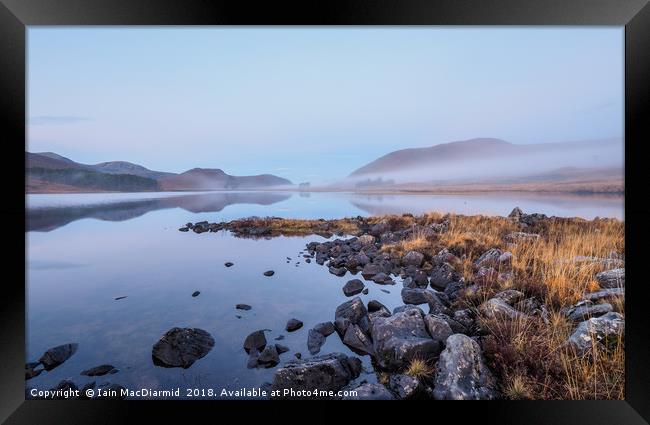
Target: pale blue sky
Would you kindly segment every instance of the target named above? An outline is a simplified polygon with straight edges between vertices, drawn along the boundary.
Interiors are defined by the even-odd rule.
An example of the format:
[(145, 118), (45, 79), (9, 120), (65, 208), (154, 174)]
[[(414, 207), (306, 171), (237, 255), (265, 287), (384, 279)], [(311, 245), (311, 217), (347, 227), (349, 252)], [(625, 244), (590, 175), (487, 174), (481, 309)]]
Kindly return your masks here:
[(194, 167), (221, 168), (231, 174), (273, 173), (297, 181), (324, 182), (334, 180), (394, 149), (425, 146), (477, 137), (496, 137), (515, 143), (553, 142), (614, 137), (623, 137), (623, 27), (540, 28), (436, 27), (299, 28), (246, 27), (66, 28), (30, 27), (28, 31), (28, 150), (53, 151), (86, 164), (112, 160), (129, 160), (157, 170), (181, 172)]

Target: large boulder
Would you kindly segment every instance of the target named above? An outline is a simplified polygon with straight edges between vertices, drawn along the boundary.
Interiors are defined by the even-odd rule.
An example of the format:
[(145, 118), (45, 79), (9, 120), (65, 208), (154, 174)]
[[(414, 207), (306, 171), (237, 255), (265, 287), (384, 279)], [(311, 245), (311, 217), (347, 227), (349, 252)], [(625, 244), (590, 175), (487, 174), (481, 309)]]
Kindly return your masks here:
[[(394, 400), (395, 397), (387, 388), (380, 384), (376, 383), (364, 383), (354, 389), (342, 398), (344, 400)], [(354, 392), (354, 395), (351, 393)]]
[(450, 283), (460, 280), (460, 275), (456, 271), (453, 266), (445, 262), (434, 268), (431, 274), (430, 278), (430, 282), (431, 286), (435, 288), (444, 290)]
[(307, 359), (292, 360), (277, 369), (270, 389), (278, 394), (272, 398), (302, 399), (307, 398), (330, 398), (318, 395), (306, 396), (301, 396), (301, 392), (312, 392), (316, 389), (320, 391), (339, 391), (351, 381), (359, 376), (362, 368), (360, 359), (353, 357), (349, 357), (341, 353), (330, 353), (330, 354), (318, 356)]
[(624, 326), (625, 328), (624, 318), (620, 313), (610, 312), (600, 317), (594, 318), (581, 322), (569, 338), (568, 342), (576, 351), (579, 355), (583, 355), (589, 352), (594, 348), (602, 348), (614, 346), (624, 334)]
[(341, 335), (344, 335), (348, 327), (342, 319), (347, 319), (349, 323), (358, 325), (365, 334), (369, 331), (370, 327), (368, 316), (368, 312), (360, 297), (356, 297), (338, 306), (335, 313), (335, 322), (338, 322), (343, 327), (339, 330), (342, 331)]
[(424, 255), (416, 251), (408, 251), (402, 258), (400, 263), (404, 266), (412, 266), (419, 267), (422, 263), (424, 259)]
[(495, 388), (496, 382), (492, 374), (485, 364), (480, 348), (477, 342), (463, 334), (453, 334), (446, 340), (446, 347), (442, 352), (438, 361), (437, 372), (433, 394), (436, 400), (470, 400), (493, 399), (495, 395)]
[(371, 334), (377, 362), (381, 368), (389, 370), (399, 370), (405, 367), (411, 359), (423, 357), (427, 358), (437, 356), (441, 350), (438, 341), (433, 340), (426, 329), (421, 310), (414, 308), (399, 312), (387, 317), (377, 317), (372, 320)]
[(41, 357), (39, 361), (47, 372), (55, 368), (64, 362), (68, 359), (77, 351), (78, 345), (77, 343), (68, 343), (70, 344), (65, 344), (48, 349)]
[(166, 367), (181, 367), (185, 369), (190, 367), (197, 360), (205, 356), (213, 348), (215, 341), (209, 333), (201, 329), (195, 328), (181, 328), (175, 327), (166, 332), (153, 347), (152, 352), (152, 357), (155, 365)]
[(618, 268), (601, 272), (596, 275), (596, 279), (599, 283), (602, 288), (621, 288), (625, 286), (625, 268)]

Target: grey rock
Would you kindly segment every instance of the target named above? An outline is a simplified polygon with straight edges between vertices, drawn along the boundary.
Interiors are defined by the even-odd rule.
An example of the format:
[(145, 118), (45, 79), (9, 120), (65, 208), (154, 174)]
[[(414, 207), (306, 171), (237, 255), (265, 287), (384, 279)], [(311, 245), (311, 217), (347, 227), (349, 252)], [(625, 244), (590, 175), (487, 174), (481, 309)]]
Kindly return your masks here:
[(538, 240), (540, 237), (540, 235), (531, 233), (519, 232), (512, 232), (505, 236), (506, 241), (514, 243), (519, 242), (530, 242)]
[(248, 354), (253, 349), (259, 351), (263, 350), (267, 343), (263, 330), (259, 330), (254, 332), (253, 332), (247, 336), (244, 342), (244, 349)]
[(610, 312), (600, 317), (594, 318), (581, 322), (569, 338), (568, 342), (576, 351), (580, 355), (584, 355), (591, 351), (593, 347), (602, 348), (612, 346), (624, 335), (624, 329), (625, 325), (624, 318), (620, 313)]
[(395, 396), (385, 387), (378, 383), (363, 383), (352, 390), (355, 392), (355, 395), (348, 394), (343, 397), (343, 400), (394, 400)]
[(395, 282), (386, 273), (382, 272), (379, 273), (373, 276), (371, 280), (376, 283), (385, 285), (388, 284), (395, 284)]
[(226, 267), (230, 267), (234, 265), (235, 264), (231, 262), (228, 262), (224, 263), (225, 268)]
[(361, 273), (365, 280), (366, 279), (370, 279), (376, 275), (383, 272), (383, 269), (379, 264), (375, 263), (369, 263), (364, 266), (362, 271)]
[(432, 291), (426, 289), (416, 288), (403, 288), (401, 292), (401, 296), (404, 304), (411, 304), (416, 305), (429, 303), (435, 295)]
[(453, 267), (448, 263), (442, 263), (442, 264), (434, 268), (431, 274), (430, 281), (431, 286), (440, 289), (445, 289), (447, 285), (453, 282), (460, 280), (460, 276)]
[(268, 368), (275, 366), (279, 363), (280, 359), (279, 358), (279, 353), (274, 345), (267, 345), (264, 349), (260, 354), (257, 360), (258, 364)]
[(275, 344), (275, 348), (278, 354), (282, 354), (291, 350), (286, 346), (281, 344)]
[(436, 400), (470, 400), (493, 399), (496, 395), (495, 388), (496, 382), (492, 374), (485, 364), (480, 348), (477, 342), (462, 334), (453, 334), (446, 340), (446, 347), (441, 353), (438, 361), (437, 372), (433, 394)]
[(55, 368), (67, 360), (77, 351), (78, 345), (77, 343), (72, 343), (68, 344), (65, 344), (55, 347), (48, 349), (41, 357), (39, 361), (47, 372)]
[(342, 342), (350, 348), (356, 353), (362, 355), (374, 355), (374, 351), (373, 347), (372, 342), (368, 336), (362, 331), (360, 327), (354, 324), (350, 324), (347, 328)]
[(263, 274), (268, 277), (273, 276), (275, 272), (272, 270), (267, 270), (269, 271), (265, 271)]
[(338, 267), (330, 266), (328, 269), (330, 273), (340, 277), (344, 276), (347, 272), (347, 270), (343, 267)]
[(249, 305), (245, 304), (237, 304), (236, 307), (236, 309), (242, 310), (246, 310), (247, 311), (252, 309), (253, 308)]
[(363, 290), (365, 286), (361, 280), (357, 279), (353, 279), (349, 281), (342, 288), (345, 295), (349, 297), (349, 296), (353, 296), (359, 294)]
[(565, 311), (565, 314), (568, 319), (573, 322), (581, 322), (593, 317), (597, 317), (613, 311), (612, 305), (608, 303), (596, 304), (588, 300), (584, 300), (575, 304)]
[(598, 301), (603, 299), (607, 299), (619, 297), (624, 297), (625, 293), (625, 288), (607, 288), (594, 292), (585, 294), (584, 299), (592, 301)]
[(384, 309), (388, 310), (387, 307), (380, 302), (376, 300), (372, 300), (368, 302), (367, 310), (369, 313), (378, 311)]
[(155, 365), (166, 367), (181, 367), (185, 369), (190, 367), (197, 360), (205, 356), (213, 348), (215, 341), (209, 333), (201, 329), (195, 328), (181, 328), (175, 327), (166, 332), (153, 347), (152, 352), (152, 357)]
[(315, 325), (313, 329), (321, 334), (326, 337), (335, 332), (335, 328), (333, 323), (328, 321), (326, 322), (322, 322)]
[(410, 251), (404, 255), (401, 260), (401, 264), (405, 266), (414, 266), (419, 267), (422, 263), (424, 259), (424, 255), (416, 251)]
[(368, 312), (360, 297), (356, 297), (338, 306), (335, 313), (335, 326), (338, 328), (336, 321), (340, 321), (342, 327), (340, 335), (344, 336), (347, 329), (345, 322), (339, 320), (342, 319), (347, 319), (350, 323), (358, 325), (366, 334), (369, 330), (370, 326), (368, 315)]
[(88, 369), (81, 372), (81, 375), (90, 376), (102, 376), (107, 374), (113, 371), (114, 370), (116, 370), (114, 366), (106, 364), (105, 364)]
[(393, 370), (400, 370), (406, 366), (411, 359), (418, 358), (427, 358), (437, 356), (440, 351), (439, 343), (431, 338), (424, 323), (421, 311), (411, 309), (396, 313), (389, 317), (377, 317), (372, 322), (371, 334), (377, 363), (382, 369)]
[(417, 378), (408, 375), (402, 374), (392, 374), (389, 379), (388, 386), (392, 392), (396, 395), (398, 399), (409, 399), (415, 397), (419, 392), (421, 388), (420, 383)]
[(596, 275), (596, 279), (599, 283), (602, 288), (620, 288), (625, 287), (625, 268), (618, 268), (610, 270), (601, 272)]
[(493, 248), (483, 253), (474, 263), (477, 269), (481, 267), (497, 267), (499, 264), (499, 258), (502, 254), (502, 251), (497, 248)]
[(501, 299), (499, 298), (492, 298), (487, 301), (483, 303), (479, 306), (479, 310), (484, 317), (488, 319), (503, 318), (512, 320), (520, 317), (524, 317), (526, 315), (518, 311)]
[(440, 349), (444, 348), (444, 345), (448, 337), (454, 333), (450, 325), (446, 319), (442, 316), (435, 315), (431, 314), (426, 314), (423, 319), (427, 330), (432, 339), (440, 344)]
[(357, 358), (347, 356), (341, 353), (330, 353), (330, 354), (318, 356), (307, 359), (293, 360), (286, 363), (276, 371), (271, 388), (279, 393), (275, 398), (306, 398), (290, 394), (292, 390), (296, 392), (305, 391), (312, 391), (316, 388), (325, 391), (339, 391), (352, 380), (357, 378), (361, 371), (361, 361)]
[(197, 297), (200, 293), (200, 291), (196, 291), (192, 293), (192, 297)]
[(411, 310), (417, 311), (422, 316), (424, 316), (424, 312), (421, 308), (416, 306), (417, 305), (403, 305), (397, 307), (393, 309), (393, 314), (399, 313)]
[(497, 298), (502, 300), (508, 304), (512, 306), (513, 305), (524, 298), (525, 294), (520, 291), (510, 289), (508, 290), (502, 291), (496, 294), (495, 294), (493, 298)]
[(285, 328), (287, 332), (293, 332), (303, 327), (303, 322), (297, 319), (293, 318), (289, 320), (288, 321)]
[(308, 333), (307, 347), (309, 351), (312, 355), (317, 354), (322, 346), (326, 342), (326, 338), (323, 334), (319, 332), (314, 329), (310, 329)]

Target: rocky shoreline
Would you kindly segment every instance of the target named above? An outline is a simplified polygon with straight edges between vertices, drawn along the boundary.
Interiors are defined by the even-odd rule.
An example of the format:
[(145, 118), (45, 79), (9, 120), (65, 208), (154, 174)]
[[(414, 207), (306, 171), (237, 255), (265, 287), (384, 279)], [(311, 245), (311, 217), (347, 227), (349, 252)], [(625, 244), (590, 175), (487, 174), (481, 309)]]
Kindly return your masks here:
[[(573, 326), (563, 345), (568, 356), (583, 360), (623, 344), (624, 324), (623, 306), (625, 279), (623, 254), (612, 252), (605, 257), (581, 256), (566, 259), (567, 263), (580, 267), (585, 264), (601, 270), (593, 275), (599, 287), (584, 293), (577, 302), (565, 306), (550, 305), (541, 292), (516, 287), (523, 271), (513, 266), (513, 252), (495, 246), (471, 252), (452, 246), (431, 253), (431, 244), (424, 243), (426, 249), (392, 249), (410, 240), (436, 240), (450, 230), (450, 219), (444, 215), (433, 221), (407, 214), (400, 217), (350, 218), (335, 220), (289, 220), (278, 218), (251, 218), (222, 223), (190, 223), (178, 230), (198, 233), (228, 230), (238, 237), (257, 238), (314, 234), (329, 238), (334, 235), (343, 236), (333, 240), (308, 243), (305, 258), (325, 267), (335, 276), (356, 275), (381, 285), (394, 285), (402, 281), (401, 297), (404, 305), (391, 311), (374, 299), (365, 306), (358, 296), (337, 307), (333, 321), (320, 324), (320, 329), (309, 329), (307, 348), (312, 355), (317, 355), (326, 338), (334, 332), (356, 354), (371, 357), (379, 383), (362, 382), (357, 388), (357, 398), (384, 399), (408, 398), (461, 399), (491, 399), (504, 397), (504, 386), (488, 365), (483, 350), (486, 340), (491, 338), (491, 327), (494, 323), (515, 322), (540, 322), (542, 326), (559, 315)], [(273, 382), (266, 385), (272, 390), (308, 387), (317, 382), (326, 390), (338, 391), (346, 388), (358, 375), (355, 358), (341, 353), (331, 353), (289, 361), (277, 369)], [(501, 237), (504, 246), (532, 245), (549, 236), (548, 227), (556, 225), (589, 225), (587, 220), (550, 217), (540, 214), (526, 214), (516, 207), (506, 220)], [(249, 365), (271, 367), (279, 363), (279, 355), (271, 353), (272, 362), (260, 362), (258, 350), (272, 351), (275, 347), (261, 344), (250, 358)], [(353, 296), (366, 289), (361, 279), (351, 279), (341, 288), (346, 296)], [(411, 370), (420, 361), (426, 373)]]
[[(516, 207), (507, 218), (468, 217), (433, 214), (416, 217), (411, 215), (325, 220), (290, 220), (279, 218), (251, 218), (218, 223), (189, 223), (178, 230), (197, 233), (228, 231), (237, 237), (252, 238), (319, 235), (329, 240), (307, 242), (301, 259), (318, 264), (337, 277), (345, 277), (341, 290), (349, 300), (337, 306), (331, 317), (308, 330), (305, 345), (309, 358), (298, 351), (288, 360), (289, 347), (267, 341), (264, 328), (249, 334), (243, 342), (248, 368), (275, 368), (273, 381), (262, 385), (275, 398), (295, 398), (295, 392), (323, 391), (311, 398), (376, 399), (463, 399), (535, 398), (535, 379), (547, 386), (566, 386), (567, 371), (557, 370), (563, 362), (575, 363), (586, 369), (604, 360), (619, 368), (624, 350), (624, 308), (625, 274), (623, 249), (604, 252), (607, 247), (622, 248), (622, 244), (610, 243), (608, 232), (618, 231), (618, 224), (602, 218), (590, 221), (524, 213)], [(214, 347), (214, 337), (202, 329), (172, 328), (152, 347), (152, 360), (157, 366), (188, 368)], [(50, 349), (37, 361), (26, 365), (26, 380), (57, 367), (75, 353), (77, 344), (68, 344)], [(365, 304), (358, 295), (368, 293), (367, 283), (399, 287), (403, 304), (391, 310), (375, 299)], [(355, 355), (320, 352), (327, 338), (338, 337)], [(358, 380), (362, 370), (360, 356), (369, 356), (377, 381)], [(599, 241), (599, 250), (562, 249), (566, 243), (580, 244), (580, 237)], [(102, 365), (81, 372), (90, 377), (119, 371), (111, 365)], [(286, 332), (294, 332), (304, 325), (298, 318), (287, 318)], [(76, 386), (72, 381), (62, 381), (54, 390)], [(249, 310), (254, 307), (238, 303), (236, 310)], [(338, 391), (354, 390), (356, 395), (339, 395)], [(273, 269), (262, 273), (271, 279)]]

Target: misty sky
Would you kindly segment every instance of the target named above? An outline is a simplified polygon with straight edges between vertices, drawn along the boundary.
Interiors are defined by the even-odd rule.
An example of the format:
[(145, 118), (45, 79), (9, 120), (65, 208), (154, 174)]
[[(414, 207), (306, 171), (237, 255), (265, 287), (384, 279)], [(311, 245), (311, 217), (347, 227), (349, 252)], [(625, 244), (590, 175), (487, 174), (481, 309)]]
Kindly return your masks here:
[(499, 138), (518, 144), (623, 137), (623, 27), (541, 28), (393, 27), (349, 28), (267, 27), (227, 28), (28, 28), (28, 151), (53, 151), (80, 162), (93, 163), (111, 160), (128, 160), (156, 170), (181, 172), (193, 167), (218, 168), (235, 175), (273, 173), (294, 181), (328, 182), (348, 175), (351, 171), (390, 151), (477, 137)]

